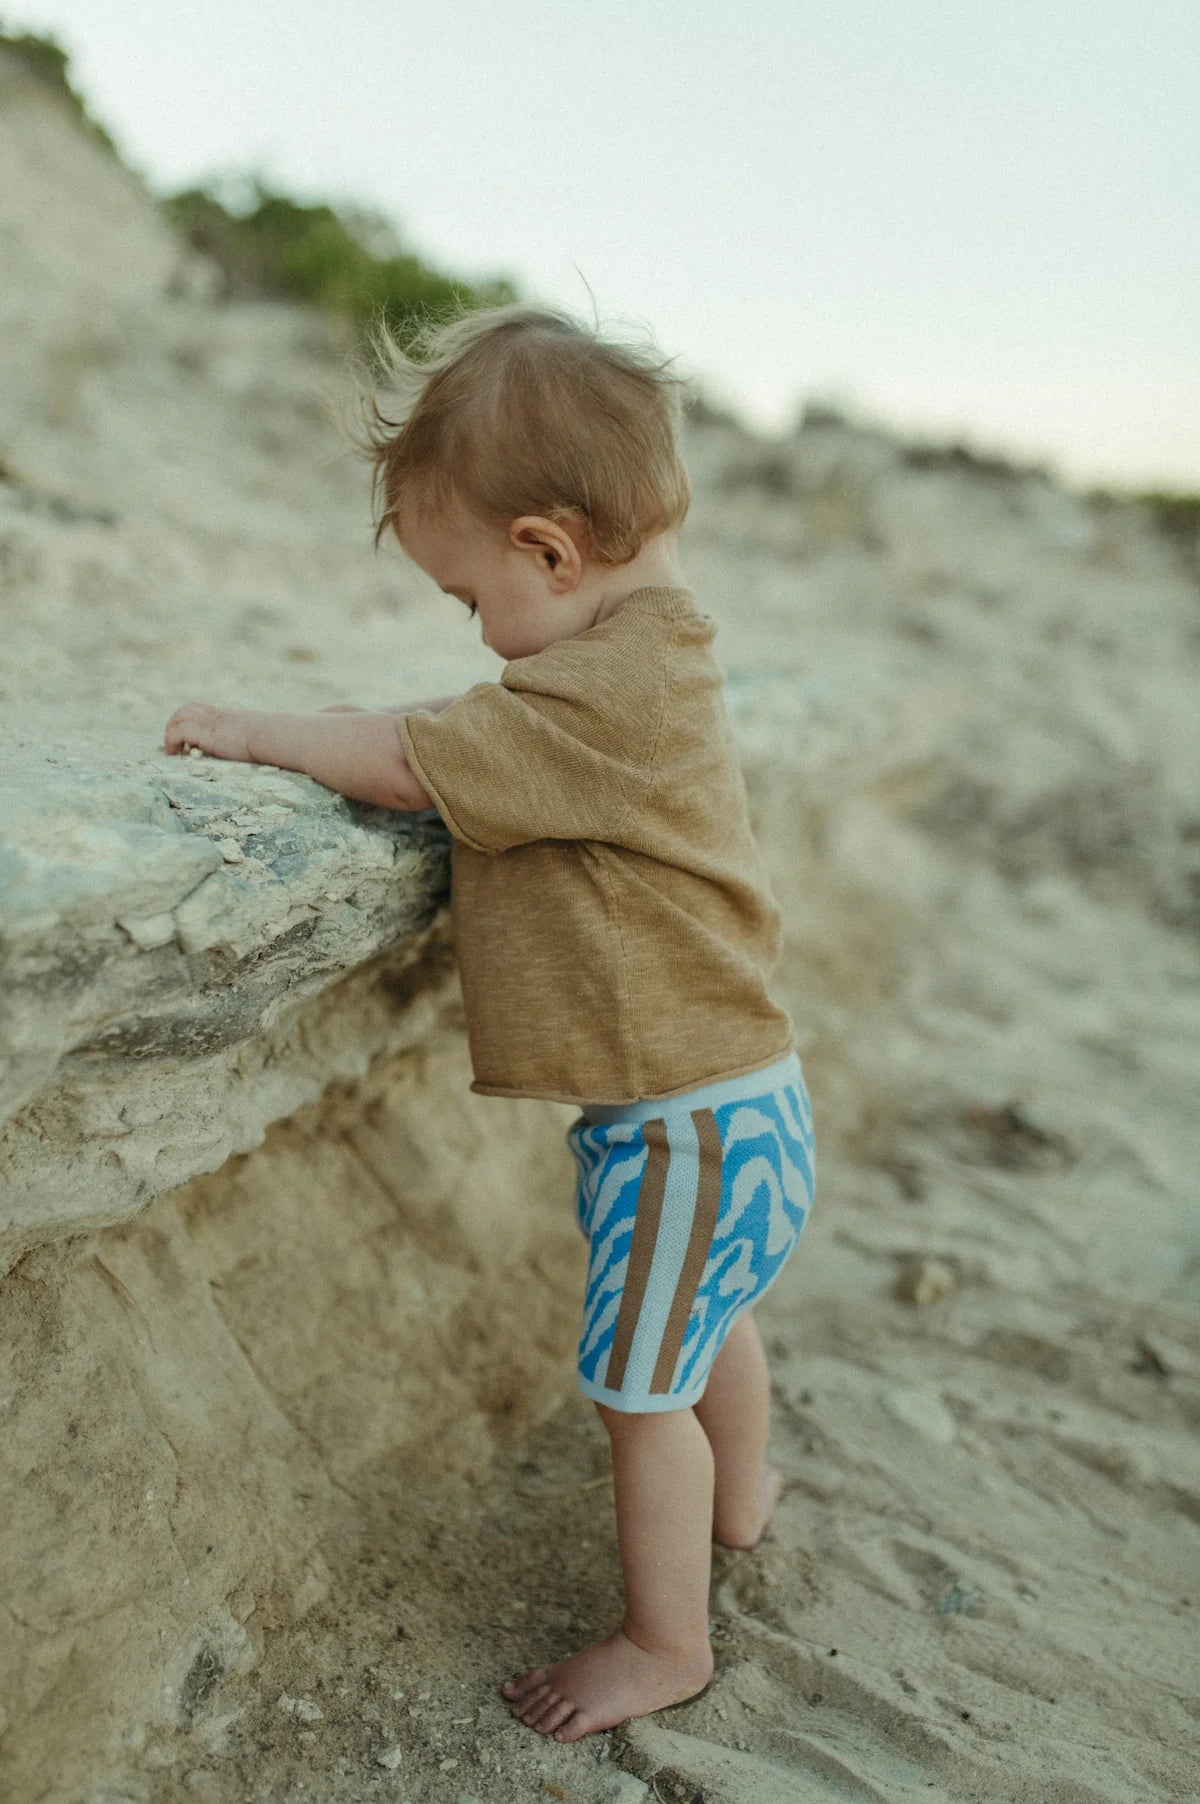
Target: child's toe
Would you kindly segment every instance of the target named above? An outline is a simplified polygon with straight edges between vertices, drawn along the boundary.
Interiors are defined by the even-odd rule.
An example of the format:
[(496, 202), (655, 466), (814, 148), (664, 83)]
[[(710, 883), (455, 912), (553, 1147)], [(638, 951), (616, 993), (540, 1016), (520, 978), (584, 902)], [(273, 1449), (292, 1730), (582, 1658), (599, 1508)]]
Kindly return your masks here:
[(540, 1719), (537, 1726), (541, 1733), (553, 1734), (562, 1727), (575, 1710), (574, 1702), (568, 1698), (559, 1698), (550, 1711)]
[(503, 1681), (500, 1686), (502, 1693), (510, 1699), (519, 1699), (547, 1678), (546, 1669), (533, 1668), (516, 1677)]
[(547, 1720), (561, 1702), (561, 1694), (548, 1688), (545, 1696), (538, 1699), (531, 1709), (525, 1720), (544, 1734), (547, 1729)]
[(550, 1687), (544, 1684), (538, 1686), (519, 1701), (516, 1707), (516, 1711), (526, 1723), (531, 1723), (542, 1712), (548, 1699)]

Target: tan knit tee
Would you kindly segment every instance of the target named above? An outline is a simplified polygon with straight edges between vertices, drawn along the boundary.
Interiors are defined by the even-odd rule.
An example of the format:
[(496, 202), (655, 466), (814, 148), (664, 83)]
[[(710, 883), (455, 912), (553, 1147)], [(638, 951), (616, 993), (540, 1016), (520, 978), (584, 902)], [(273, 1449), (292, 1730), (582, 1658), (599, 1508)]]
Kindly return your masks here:
[(637, 588), (600, 624), (505, 664), (499, 682), (478, 682), (439, 713), (422, 709), (396, 718), (404, 753), (451, 833), (451, 907), (476, 1093), (590, 1103), (661, 1097), (771, 1063), (795, 1046), (791, 1018), (766, 990), (781, 947), (781, 916), (749, 822), (745, 784), (724, 700), (724, 673), (711, 648), (717, 626), (686, 587)]

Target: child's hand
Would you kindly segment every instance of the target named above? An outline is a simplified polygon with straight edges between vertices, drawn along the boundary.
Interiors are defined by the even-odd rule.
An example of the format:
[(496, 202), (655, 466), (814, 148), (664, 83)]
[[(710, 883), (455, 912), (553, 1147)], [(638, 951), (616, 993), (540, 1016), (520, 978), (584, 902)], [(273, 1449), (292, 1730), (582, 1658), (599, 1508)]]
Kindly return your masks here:
[[(176, 710), (167, 723), (163, 739), (168, 754), (195, 747), (216, 757), (270, 765), (302, 773), (347, 797), (385, 808), (422, 809), (433, 804), (404, 758), (393, 718), (382, 712), (341, 705), (316, 711), (256, 710), (191, 702)], [(359, 713), (361, 720), (322, 719), (322, 714)]]
[(182, 705), (168, 720), (164, 734), (164, 747), (171, 754), (183, 752), (194, 746), (215, 757), (244, 761), (252, 761), (248, 746), (248, 731), (255, 711), (194, 702)]

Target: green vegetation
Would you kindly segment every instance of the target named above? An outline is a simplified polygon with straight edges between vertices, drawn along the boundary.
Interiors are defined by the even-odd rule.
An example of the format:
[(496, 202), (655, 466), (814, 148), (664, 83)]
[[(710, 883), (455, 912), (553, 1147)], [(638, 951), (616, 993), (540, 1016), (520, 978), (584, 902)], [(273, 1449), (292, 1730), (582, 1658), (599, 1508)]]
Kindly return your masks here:
[(113, 154), (117, 154), (114, 141), (102, 125), (91, 116), (84, 101), (72, 85), (67, 75), (69, 56), (52, 34), (17, 33), (8, 31), (0, 20), (0, 49), (25, 67), (31, 75), (68, 101), (86, 131)]
[(1086, 491), (1085, 498), (1091, 506), (1102, 512), (1134, 502), (1140, 503), (1148, 509), (1158, 529), (1171, 541), (1200, 569), (1200, 494), (1157, 490), (1128, 490), (1097, 486)]
[(901, 448), (901, 460), (910, 467), (921, 469), (950, 470), (1002, 478), (1023, 478), (1032, 475), (1054, 480), (1044, 462), (984, 453), (958, 439), (944, 443), (924, 441), (906, 443)]
[[(295, 201), (255, 177), (218, 180), (157, 197), (157, 203), (187, 240), (210, 257), (223, 272), (227, 295), (287, 297), (342, 316), (358, 328), (381, 312), (403, 345), (419, 320), (468, 307), (499, 305), (523, 298), (507, 276), (471, 286), (432, 267), (403, 245), (386, 217), (367, 209)], [(9, 31), (0, 20), (0, 51), (68, 102), (84, 130), (120, 161), (113, 138), (93, 116), (68, 77), (69, 55), (53, 35)], [(1099, 509), (1137, 500), (1147, 506), (1162, 532), (1200, 562), (1200, 495), (1159, 491), (1115, 491), (1094, 487), (1086, 498)], [(901, 446), (901, 456), (910, 467), (966, 470), (996, 476), (1049, 475), (1044, 465), (985, 455), (967, 445), (912, 442)], [(803, 429), (854, 424), (835, 398), (814, 396), (805, 405), (797, 426)], [(737, 424), (736, 416), (704, 394), (702, 385), (695, 384), (686, 408), (696, 424)], [(768, 460), (759, 477), (770, 486), (791, 479)]]
[[(157, 203), (187, 240), (210, 256), (223, 272), (227, 295), (288, 297), (337, 314), (359, 327), (381, 311), (402, 344), (418, 320), (469, 307), (499, 305), (522, 298), (513, 282), (505, 276), (472, 286), (436, 269), (401, 244), (387, 218), (366, 210), (296, 202), (255, 178), (249, 181), (213, 182), (157, 197)], [(0, 23), (0, 50), (69, 103), (85, 130), (120, 160), (113, 138), (92, 116), (68, 77), (69, 55), (52, 35), (11, 32)]]
[(1149, 507), (1161, 531), (1179, 541), (1182, 546), (1200, 556), (1200, 494), (1176, 493), (1152, 490), (1134, 492), (1134, 497)]
[(360, 327), (382, 309), (394, 331), (419, 317), (456, 312), (463, 306), (497, 306), (521, 298), (507, 277), (471, 287), (431, 267), (402, 245), (384, 216), (363, 210), (297, 202), (253, 178), (247, 205), (214, 183), (178, 191), (160, 202), (170, 219), (195, 247), (209, 255), (223, 270), (228, 293), (246, 296), (276, 295), (298, 300), (341, 315)]
[(852, 423), (849, 419), (845, 410), (836, 403), (819, 398), (810, 398), (804, 401), (798, 423), (798, 430), (818, 429), (824, 427), (845, 427)]

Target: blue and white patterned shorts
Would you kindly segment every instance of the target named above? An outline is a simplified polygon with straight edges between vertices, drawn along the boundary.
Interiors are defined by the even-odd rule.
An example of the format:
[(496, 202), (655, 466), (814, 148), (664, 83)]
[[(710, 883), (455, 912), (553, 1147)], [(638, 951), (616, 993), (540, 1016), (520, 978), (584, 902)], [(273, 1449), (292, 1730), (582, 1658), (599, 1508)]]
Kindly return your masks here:
[(667, 1097), (613, 1105), (588, 1105), (565, 1134), (577, 1165), (576, 1213), (590, 1249), (576, 1379), (584, 1395), (618, 1410), (637, 1412), (688, 1408), (702, 1397), (713, 1362), (731, 1325), (765, 1293), (796, 1244), (813, 1201), (816, 1167), (810, 1098), (795, 1049), (767, 1067)]

